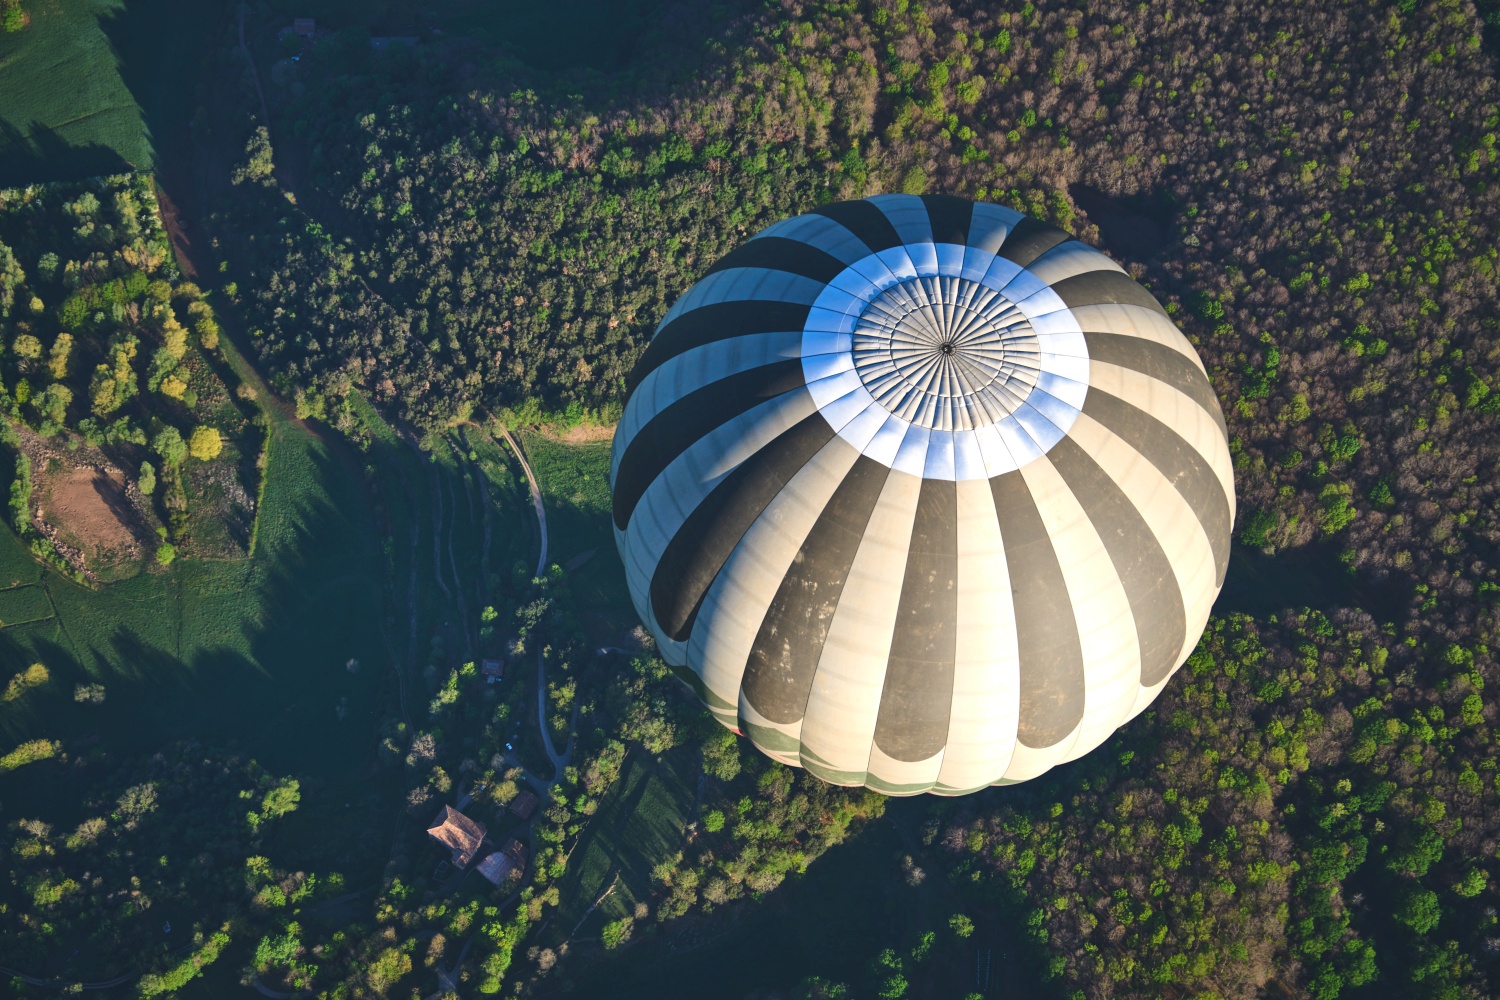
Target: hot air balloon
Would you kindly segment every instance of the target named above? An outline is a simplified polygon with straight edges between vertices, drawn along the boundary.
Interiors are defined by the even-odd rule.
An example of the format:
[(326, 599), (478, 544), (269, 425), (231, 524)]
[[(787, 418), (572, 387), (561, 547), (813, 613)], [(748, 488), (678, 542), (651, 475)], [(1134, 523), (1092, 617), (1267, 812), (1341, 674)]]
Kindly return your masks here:
[(725, 256), (668, 311), (638, 363), (612, 451), (614, 529), (635, 606), (669, 664), (682, 668), (713, 715), (773, 758), (840, 785), (863, 785), (886, 794), (962, 794), (1031, 778), (1088, 752), (1150, 704), (1195, 646), (1226, 574), (1235, 501), (1224, 417), (1199, 357), (1153, 296), (1102, 252), (1009, 208), (947, 196), (887, 195), (828, 205), (770, 226)]

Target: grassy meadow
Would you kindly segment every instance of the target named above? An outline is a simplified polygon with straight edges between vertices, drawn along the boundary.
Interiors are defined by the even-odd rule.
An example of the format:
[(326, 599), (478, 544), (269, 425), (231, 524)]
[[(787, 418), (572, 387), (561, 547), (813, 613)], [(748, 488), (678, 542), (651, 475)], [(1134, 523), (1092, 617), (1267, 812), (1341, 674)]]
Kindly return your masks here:
[[(39, 738), (58, 740), (73, 754), (134, 755), (179, 740), (207, 741), (253, 756), (271, 771), (293, 775), (314, 789), (354, 776), (373, 760), (374, 733), (388, 668), (378, 623), (382, 606), (372, 520), (357, 469), (329, 445), (293, 421), (273, 421), (269, 473), (260, 519), (257, 557), (233, 561), (180, 560), (169, 572), (154, 571), (96, 590), (86, 589), (37, 564), (10, 530), (0, 530), (0, 582), (12, 585), (0, 593), (0, 677), (10, 677), (36, 661), (48, 668), (49, 682), (0, 707), (0, 741), (8, 747)], [(4, 799), (51, 801), (44, 769), (31, 778), (25, 768), (10, 776)], [(80, 685), (104, 685), (103, 704), (74, 700)]]
[(637, 902), (648, 902), (653, 898), (652, 868), (682, 850), (684, 826), (694, 818), (696, 750), (681, 746), (658, 761), (639, 748), (632, 753), (616, 783), (611, 787), (575, 850), (560, 889), (563, 901), (556, 919), (557, 940), (565, 939), (618, 874), (619, 879), (613, 891), (577, 932), (582, 937), (596, 936), (604, 923), (632, 915)]
[(27, 0), (31, 24), (21, 32), (0, 35), (0, 187), (118, 173), (127, 167), (148, 171), (156, 165), (167, 137), (178, 137), (196, 111), (196, 62), (204, 51), (204, 41), (224, 17), (227, 6), (187, 0)]
[(612, 530), (609, 483), (610, 441), (567, 444), (540, 432), (523, 432), (519, 439), (538, 478), (547, 509), (550, 541), (549, 562), (565, 567), (577, 560), (582, 562), (569, 572), (569, 583), (590, 627), (605, 644), (616, 644), (636, 622)]

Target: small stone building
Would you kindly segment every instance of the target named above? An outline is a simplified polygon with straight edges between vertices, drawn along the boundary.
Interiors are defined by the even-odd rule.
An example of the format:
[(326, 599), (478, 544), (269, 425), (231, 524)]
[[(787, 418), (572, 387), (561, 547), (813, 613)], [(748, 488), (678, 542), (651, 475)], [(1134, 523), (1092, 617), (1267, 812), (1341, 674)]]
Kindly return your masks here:
[(494, 851), (478, 863), (476, 869), (485, 879), (497, 886), (501, 886), (517, 867), (514, 859), (502, 851)]
[(450, 850), (452, 862), (456, 867), (463, 868), (474, 858), (484, 840), (486, 829), (484, 825), (471, 819), (452, 807), (445, 805), (427, 829), (429, 836)]

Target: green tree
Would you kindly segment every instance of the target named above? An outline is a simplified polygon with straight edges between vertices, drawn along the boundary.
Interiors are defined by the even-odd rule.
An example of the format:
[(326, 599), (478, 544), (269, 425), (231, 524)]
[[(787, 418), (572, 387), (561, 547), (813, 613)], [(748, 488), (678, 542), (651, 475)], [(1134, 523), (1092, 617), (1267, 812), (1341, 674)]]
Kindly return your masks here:
[(268, 818), (279, 818), (295, 810), (300, 802), (300, 784), (295, 778), (284, 778), (266, 794), (262, 803), (262, 813)]
[(1430, 890), (1413, 889), (1405, 894), (1395, 914), (1396, 920), (1417, 934), (1424, 935), (1436, 927), (1441, 918), (1441, 908), (1437, 894)]
[(706, 735), (702, 746), (703, 764), (704, 771), (711, 776), (725, 782), (733, 781), (740, 773), (741, 767), (738, 739), (733, 733), (716, 723), (711, 723), (712, 729)]
[(187, 445), (183, 442), (180, 432), (174, 427), (166, 426), (151, 439), (151, 448), (160, 456), (168, 467), (179, 465), (185, 458), (188, 452)]
[(191, 435), (188, 445), (188, 450), (192, 457), (201, 461), (210, 461), (221, 453), (223, 445), (221, 435), (217, 428), (205, 425), (195, 428)]
[(272, 175), (274, 168), (272, 147), (268, 130), (263, 126), (258, 126), (247, 141), (245, 149), (245, 162), (234, 169), (232, 179), (236, 185), (249, 182), (266, 183)]
[(602, 932), (602, 939), (604, 946), (607, 950), (612, 950), (621, 946), (631, 937), (634, 922), (632, 918), (625, 917), (605, 925)]
[(48, 367), (53, 379), (59, 381), (65, 379), (67, 375), (68, 362), (70, 357), (73, 344), (73, 338), (69, 333), (59, 332), (55, 339), (49, 355)]
[(138, 488), (143, 495), (150, 496), (156, 488), (156, 476), (154, 467), (148, 462), (142, 461), (138, 479)]
[(25, 25), (26, 19), (19, 0), (0, 0), (0, 30), (10, 33), (19, 32)]
[(25, 361), (30, 361), (39, 358), (42, 352), (41, 342), (38, 338), (28, 333), (23, 333), (16, 336), (12, 343), (12, 352), (19, 358)]

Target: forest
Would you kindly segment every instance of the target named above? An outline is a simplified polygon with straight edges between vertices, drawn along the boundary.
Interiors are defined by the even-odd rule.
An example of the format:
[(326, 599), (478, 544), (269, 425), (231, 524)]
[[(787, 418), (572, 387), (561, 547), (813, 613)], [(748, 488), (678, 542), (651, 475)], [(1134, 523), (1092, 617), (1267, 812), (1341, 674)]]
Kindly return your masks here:
[[(333, 401), (357, 387), (422, 427), (508, 409), (610, 415), (628, 390), (628, 373), (672, 297), (757, 227), (823, 202), (881, 191), (950, 191), (1009, 204), (1104, 246), (1163, 301), (1204, 357), (1226, 412), (1237, 473), (1239, 543), (1252, 554), (1302, 553), (1348, 597), (1338, 610), (1219, 620), (1183, 679), (1120, 745), (1037, 789), (954, 807), (940, 834), (957, 874), (1025, 897), (1054, 977), (1086, 997), (1153, 995), (1171, 982), (1190, 993), (1256, 997), (1271, 984), (1328, 998), (1383, 978), (1418, 996), (1488, 995), (1499, 953), (1489, 886), (1495, 851), (1496, 758), (1484, 682), (1495, 683), (1497, 425), (1497, 112), (1494, 70), (1479, 13), (1466, 2), (1074, 5), (784, 1), (742, 16), (682, 15), (627, 73), (554, 79), (445, 40), (369, 58), (354, 31), (333, 35), (308, 55), (309, 98), (289, 94), (277, 134), (251, 132), (235, 180), (251, 192), (222, 211), (262, 362)], [(479, 68), (459, 86), (446, 66), (465, 60)]]
[[(100, 777), (82, 825), (66, 829), (5, 809), (7, 967), (57, 958), (62, 941), (88, 932), (101, 966), (141, 948), (143, 896), (163, 915), (189, 897), (213, 902), (191, 942), (157, 947), (131, 989), (154, 996), (234, 965), (222, 980), (331, 997), (450, 994), (583, 995), (652, 967), (681, 971), (781, 905), (855, 850), (889, 901), (835, 959), (746, 971), (755, 1000), (999, 995), (981, 942), (999, 941), (1012, 992), (1073, 998), (1492, 997), (1500, 987), (1500, 745), (1496, 740), (1500, 593), (1500, 100), (1495, 67), (1500, 7), (1468, 0), (1301, 0), (1291, 4), (818, 0), (658, 5), (623, 62), (531, 65), (525, 38), (433, 29), (403, 3), (377, 3), (363, 13), (328, 0), (310, 39), (285, 31), (303, 7), (267, 2), (217, 36), (210, 51), (238, 69), (200, 82), (195, 177), (209, 259), (199, 287), (176, 270), (141, 176), (0, 195), (0, 381), (12, 436), (98, 453), (129, 474), (162, 569), (195, 534), (174, 498), (217, 439), (252, 483), (256, 409), (215, 352), (222, 320), (296, 415), (349, 441), (379, 515), (383, 593), (406, 594), (405, 527), (426, 468), (459, 508), (505, 481), (472, 441), (525, 425), (550, 435), (616, 421), (658, 319), (720, 257), (771, 222), (822, 204), (882, 192), (949, 192), (1010, 205), (1101, 247), (1158, 298), (1202, 356), (1227, 419), (1239, 507), (1229, 585), (1197, 650), (1150, 709), (1088, 757), (1029, 783), (955, 800), (894, 800), (829, 786), (762, 758), (715, 725), (645, 642), (601, 652), (597, 636), (620, 618), (583, 569), (496, 566), (446, 598), (476, 642), (437, 627), (424, 654), (413, 610), (407, 668), (379, 716), (368, 776), (402, 792), (389, 859), (366, 896), (351, 904), (337, 862), (279, 867), (262, 843), (296, 818), (296, 781), (219, 746), (177, 745), (144, 762), (86, 760)], [(418, 825), (461, 790), (498, 831), (523, 789), (542, 787), (526, 879), (496, 887), (447, 884)], [(644, 776), (679, 789), (673, 846), (639, 871), (615, 870), (604, 840)], [(44, 740), (0, 757), (0, 771), (80, 766)], [(484, 655), (526, 666), (498, 695), (475, 672)], [(552, 738), (573, 748), (553, 778), (535, 721), (538, 696)], [(49, 551), (24, 502), (13, 526), (46, 559)], [(208, 829), (236, 865), (220, 871)], [(568, 516), (605, 519), (581, 500)]]

